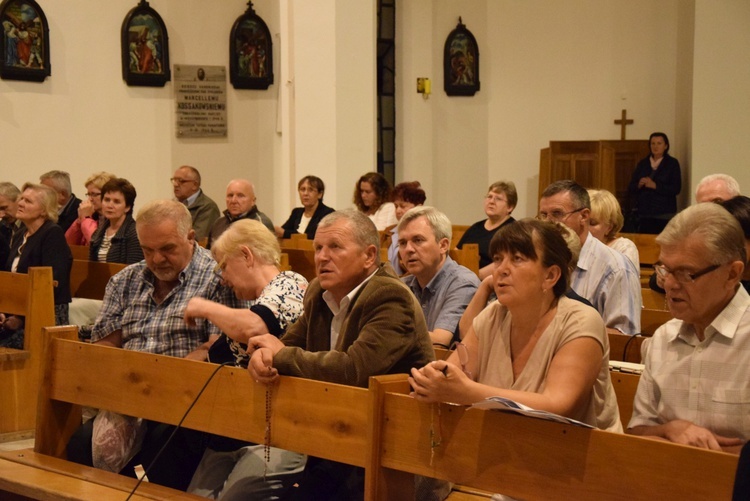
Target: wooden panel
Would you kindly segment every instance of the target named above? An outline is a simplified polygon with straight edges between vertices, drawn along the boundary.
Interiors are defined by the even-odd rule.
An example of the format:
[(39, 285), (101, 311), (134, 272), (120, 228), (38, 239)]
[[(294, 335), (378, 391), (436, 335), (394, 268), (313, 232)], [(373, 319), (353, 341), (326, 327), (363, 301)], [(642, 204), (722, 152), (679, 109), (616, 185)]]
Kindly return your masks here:
[(655, 240), (658, 235), (633, 233), (620, 233), (619, 236), (627, 238), (633, 241), (638, 249), (641, 267), (651, 268), (658, 260), (660, 251), (660, 247)]
[(73, 258), (74, 259), (85, 260), (89, 260), (89, 256), (90, 256), (89, 252), (90, 246), (74, 245), (69, 245)]
[(609, 359), (612, 360), (637, 363), (641, 363), (641, 346), (646, 338), (642, 336), (633, 336), (620, 333), (616, 333), (608, 332), (610, 348), (610, 354)]
[(648, 288), (642, 288), (641, 290), (643, 305), (644, 308), (648, 309), (657, 310), (668, 311), (668, 307), (666, 302), (666, 298), (665, 294), (658, 292)]
[(0, 311), (25, 316), (24, 352), (16, 356), (0, 359), (0, 434), (25, 433), (33, 430), (36, 417), (37, 402), (41, 375), (44, 344), (42, 336), (42, 328), (55, 324), (52, 271), (51, 267), (32, 267), (27, 274), (0, 273)]
[(461, 265), (464, 266), (478, 275), (479, 271), (479, 251), (478, 244), (464, 244), (461, 249), (451, 249), (449, 252), (451, 258)]
[(70, 279), (71, 297), (94, 299), (100, 300), (103, 299), (106, 286), (110, 278), (115, 274), (124, 269), (127, 265), (119, 263), (109, 263), (93, 261), (74, 259), (71, 270)]
[(641, 314), (641, 332), (647, 335), (653, 335), (658, 328), (673, 318), (673, 317), (669, 311), (648, 309), (644, 308)]
[(305, 277), (308, 281), (312, 281), (317, 275), (314, 259), (314, 250), (308, 250), (289, 248), (284, 250), (288, 257), (291, 269)]
[(597, 186), (600, 175), (598, 158), (596, 156), (586, 155), (579, 155), (574, 157), (573, 162), (573, 170), (571, 178), (584, 187), (588, 188), (593, 186)]
[[(35, 447), (36, 452), (61, 457), (71, 431), (68, 419), (76, 410), (62, 402), (105, 409), (176, 425), (214, 371), (220, 369), (184, 421), (185, 427), (258, 443), (264, 443), (266, 421), (265, 410), (266, 386), (253, 382), (247, 370), (241, 368), (223, 367), (208, 363), (55, 339), (51, 344), (49, 356)], [(284, 377), (272, 387), (271, 437), (274, 446), (364, 467), (370, 421), (367, 389), (288, 377)], [(93, 373), (107, 377), (90, 377)]]
[[(387, 469), (439, 478), (521, 499), (553, 499), (564, 493), (564, 498), (582, 500), (621, 499), (730, 499), (738, 456), (636, 437), (577, 427), (495, 411), (486, 411), (445, 404), (421, 404), (407, 395), (386, 393), (383, 402), (383, 422), (381, 448), (382, 475)], [(399, 500), (406, 497), (386, 487), (379, 490), (375, 499)], [(438, 447), (431, 447), (430, 429), (437, 432)], [(674, 466), (679, 465), (680, 481), (675, 481)]]
[(455, 249), (458, 243), (470, 226), (471, 225), (452, 225), (452, 233), (451, 244), (450, 248)]
[(610, 376), (616, 395), (623, 429), (627, 429), (627, 426), (632, 416), (634, 400), (640, 378), (638, 374), (629, 374), (616, 371), (611, 371)]

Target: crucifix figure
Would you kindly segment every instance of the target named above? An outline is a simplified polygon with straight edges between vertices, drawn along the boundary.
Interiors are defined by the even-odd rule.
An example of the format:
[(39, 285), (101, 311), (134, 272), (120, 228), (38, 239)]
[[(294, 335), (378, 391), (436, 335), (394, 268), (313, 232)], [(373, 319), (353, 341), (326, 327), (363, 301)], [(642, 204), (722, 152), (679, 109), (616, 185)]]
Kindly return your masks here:
[(621, 115), (621, 119), (614, 119), (614, 123), (621, 126), (621, 140), (626, 140), (626, 126), (634, 123), (633, 119), (627, 119), (627, 112), (624, 108)]

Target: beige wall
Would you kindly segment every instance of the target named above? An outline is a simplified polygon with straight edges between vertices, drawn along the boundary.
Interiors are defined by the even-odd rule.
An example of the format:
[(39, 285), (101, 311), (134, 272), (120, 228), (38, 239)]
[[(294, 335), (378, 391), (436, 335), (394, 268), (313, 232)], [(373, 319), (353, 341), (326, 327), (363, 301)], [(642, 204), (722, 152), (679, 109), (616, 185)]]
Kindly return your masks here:
[[(552, 140), (618, 138), (620, 128), (612, 123), (624, 107), (636, 123), (628, 128), (628, 138), (644, 138), (655, 129), (669, 133), (673, 152), (688, 172), (684, 186), (691, 191), (697, 179), (708, 172), (725, 171), (737, 177), (747, 192), (750, 186), (745, 164), (750, 156), (750, 96), (750, 4), (743, 0), (527, 0), (400, 0), (397, 15), (397, 181), (419, 179), (426, 188), (429, 202), (443, 209), (457, 225), (482, 218), (481, 199), (488, 184), (499, 179), (513, 180), (519, 188), (518, 217), (536, 213), (538, 152)], [(119, 29), (133, 0), (71, 0), (44, 4), (51, 31), (52, 77), (42, 84), (0, 80), (0, 177), (21, 184), (54, 167), (72, 172), (75, 191), (82, 195), (84, 179), (93, 171), (107, 169), (132, 180), (140, 193), (136, 205), (172, 194), (168, 179), (175, 167), (187, 162), (203, 170), (206, 191), (222, 205), (224, 186), (234, 176), (255, 180), (260, 208), (281, 224), (297, 201), (296, 179), (312, 172), (327, 181), (326, 202), (336, 207), (349, 207), (355, 178), (375, 167), (375, 0), (258, 0), (253, 3), (274, 34), (275, 82), (268, 91), (236, 91), (228, 84), (229, 135), (228, 139), (175, 139), (172, 88), (128, 88), (121, 79)], [(152, 4), (167, 22), (172, 64), (228, 65), (227, 42), (232, 22), (246, 9), (246, 0), (163, 0)], [(445, 38), (456, 25), (459, 14), (480, 43), (481, 91), (474, 97), (447, 97), (443, 92), (442, 55)], [(416, 77), (431, 77), (433, 94), (426, 100), (415, 92)], [(211, 15), (201, 15), (210, 5)]]

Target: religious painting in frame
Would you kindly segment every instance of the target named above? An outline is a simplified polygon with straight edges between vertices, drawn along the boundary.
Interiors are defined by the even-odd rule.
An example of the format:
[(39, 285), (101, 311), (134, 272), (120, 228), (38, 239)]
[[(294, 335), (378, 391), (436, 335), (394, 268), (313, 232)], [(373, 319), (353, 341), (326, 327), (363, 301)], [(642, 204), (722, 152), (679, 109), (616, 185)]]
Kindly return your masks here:
[(474, 35), (468, 30), (459, 16), (459, 22), (455, 29), (448, 35), (444, 47), (444, 90), (448, 96), (472, 96), (480, 89), (479, 70), (479, 49)]
[(166, 27), (161, 17), (149, 4), (146, 0), (141, 0), (138, 5), (129, 11), (123, 22), (121, 31), (122, 71), (123, 80), (130, 86), (142, 86), (163, 87), (171, 78), (169, 59), (168, 36)]
[(0, 21), (2, 22), (4, 35), (2, 41), (2, 63), (0, 67), (0, 77), (4, 79), (20, 80), (41, 82), (51, 74), (50, 59), (49, 32), (48, 24), (45, 14), (35, 0), (4, 0), (0, 5)]
[(248, 7), (245, 13), (235, 21), (230, 34), (230, 81), (235, 89), (251, 89), (266, 90), (274, 82), (273, 67), (273, 46), (270, 32), (265, 22), (254, 11), (252, 1), (248, 1)]

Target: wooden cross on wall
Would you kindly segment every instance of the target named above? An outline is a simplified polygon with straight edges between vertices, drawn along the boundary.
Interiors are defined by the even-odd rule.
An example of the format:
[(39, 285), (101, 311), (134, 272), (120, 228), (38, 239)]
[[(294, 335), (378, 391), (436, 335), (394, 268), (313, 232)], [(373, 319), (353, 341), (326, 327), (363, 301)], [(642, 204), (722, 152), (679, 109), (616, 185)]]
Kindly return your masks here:
[(626, 140), (626, 126), (634, 123), (633, 119), (627, 119), (627, 112), (624, 108), (621, 115), (621, 119), (614, 119), (614, 123), (621, 126), (621, 140)]

